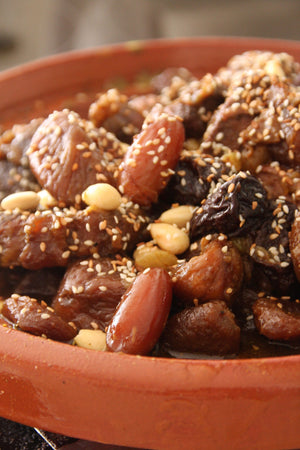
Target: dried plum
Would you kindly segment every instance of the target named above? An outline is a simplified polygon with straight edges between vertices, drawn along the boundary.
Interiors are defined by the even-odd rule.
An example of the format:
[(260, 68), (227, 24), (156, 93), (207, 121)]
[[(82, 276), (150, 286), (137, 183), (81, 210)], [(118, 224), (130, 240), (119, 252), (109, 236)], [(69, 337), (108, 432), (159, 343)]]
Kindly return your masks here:
[(195, 211), (191, 221), (191, 235), (193, 238), (213, 232), (221, 232), (230, 236), (239, 236), (255, 230), (259, 227), (269, 207), (266, 191), (258, 180), (254, 176), (241, 172), (231, 177), (228, 181), (216, 188), (214, 192), (208, 196), (205, 202)]
[(230, 167), (218, 158), (203, 154), (204, 155), (185, 155), (181, 157), (175, 169), (175, 173), (171, 178), (166, 188), (161, 195), (161, 199), (166, 200), (172, 198), (172, 201), (182, 204), (199, 205), (205, 197), (206, 198), (209, 192), (218, 182), (221, 177), (230, 173)]

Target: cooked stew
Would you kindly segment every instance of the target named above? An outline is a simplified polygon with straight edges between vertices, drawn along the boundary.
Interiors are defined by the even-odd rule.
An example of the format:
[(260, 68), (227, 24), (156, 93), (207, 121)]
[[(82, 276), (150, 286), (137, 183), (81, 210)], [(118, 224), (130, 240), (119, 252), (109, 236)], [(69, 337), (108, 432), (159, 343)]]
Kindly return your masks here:
[(97, 350), (166, 357), (195, 358), (244, 358), (298, 354), (300, 349), (300, 66), (289, 54), (253, 51), (234, 57), (216, 73), (197, 78), (185, 68), (170, 68), (153, 77), (147, 93), (130, 95), (113, 88), (99, 93), (89, 106), (87, 116), (73, 109), (54, 110), (49, 116), (14, 125), (0, 134), (0, 183), (1, 199), (0, 222), (0, 324), (42, 337)]

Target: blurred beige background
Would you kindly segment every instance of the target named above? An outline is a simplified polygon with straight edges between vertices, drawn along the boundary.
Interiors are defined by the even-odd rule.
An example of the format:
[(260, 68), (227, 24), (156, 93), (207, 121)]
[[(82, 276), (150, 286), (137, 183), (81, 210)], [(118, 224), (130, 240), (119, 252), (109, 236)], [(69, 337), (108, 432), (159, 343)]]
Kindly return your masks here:
[(256, 0), (248, 1), (226, 0), (211, 0), (207, 1), (195, 0), (33, 0), (0, 0), (0, 70), (25, 62), (52, 54), (69, 50), (96, 46), (105, 44), (138, 39), (220, 35), (227, 36), (251, 36), (300, 40), (300, 0)]

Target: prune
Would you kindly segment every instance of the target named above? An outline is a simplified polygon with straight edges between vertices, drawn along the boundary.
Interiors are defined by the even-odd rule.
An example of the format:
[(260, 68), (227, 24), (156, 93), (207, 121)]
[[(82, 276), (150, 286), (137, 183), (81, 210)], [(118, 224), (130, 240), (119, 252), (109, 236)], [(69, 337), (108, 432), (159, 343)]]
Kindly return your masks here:
[(260, 269), (270, 281), (273, 293), (277, 292), (284, 295), (296, 283), (296, 278), (293, 269), (291, 256), (289, 246), (289, 234), (295, 215), (296, 206), (286, 201), (282, 198), (272, 202), (270, 209), (271, 213), (266, 215), (259, 229), (257, 230), (254, 242), (250, 249), (250, 257), (258, 264)]
[(209, 155), (183, 155), (178, 162), (174, 172), (167, 186), (163, 191), (160, 198), (165, 201), (172, 198), (172, 202), (177, 202), (181, 204), (199, 205), (208, 194), (210, 189), (217, 184), (222, 175), (226, 175), (230, 173), (230, 167), (218, 158), (215, 158)]
[(262, 185), (254, 176), (240, 172), (218, 187), (207, 198), (200, 208), (195, 211), (191, 221), (191, 236), (195, 238), (212, 232), (221, 232), (230, 236), (239, 236), (244, 235), (257, 229), (264, 218), (269, 206), (266, 192)]
[(15, 324), (20, 330), (25, 331), (38, 336), (45, 336), (48, 338), (60, 341), (69, 341), (76, 335), (77, 331), (75, 327), (70, 325), (54, 312), (52, 308), (48, 307), (45, 302), (39, 302), (35, 299), (27, 296), (21, 296), (14, 294), (4, 302), (2, 310), (2, 315)]
[(260, 298), (254, 303), (253, 308), (254, 317), (256, 326), (260, 333), (270, 339), (281, 341), (300, 341), (300, 303), (295, 301), (285, 300), (273, 298)]
[(161, 339), (161, 345), (168, 350), (183, 352), (220, 356), (234, 354), (238, 352), (240, 340), (240, 328), (236, 325), (234, 314), (230, 311), (225, 302), (216, 300), (212, 302), (208, 302), (195, 307), (187, 308), (171, 317), (168, 321)]
[(112, 260), (106, 258), (94, 259), (90, 258), (85, 260), (77, 261), (68, 268), (59, 288), (57, 294), (52, 303), (53, 310), (66, 321), (72, 322), (80, 329), (84, 328), (87, 329), (100, 328), (103, 332), (110, 321), (121, 298), (124, 293), (136, 276), (136, 272), (134, 266), (131, 261), (125, 258)]
[(195, 301), (200, 303), (211, 300), (223, 300), (230, 305), (234, 296), (239, 289), (241, 285), (243, 277), (243, 265), (241, 257), (235, 246), (221, 235), (221, 240), (215, 239), (205, 247), (203, 253), (190, 259), (189, 261), (177, 265), (173, 272), (174, 285), (173, 289), (178, 301), (186, 306), (194, 305)]

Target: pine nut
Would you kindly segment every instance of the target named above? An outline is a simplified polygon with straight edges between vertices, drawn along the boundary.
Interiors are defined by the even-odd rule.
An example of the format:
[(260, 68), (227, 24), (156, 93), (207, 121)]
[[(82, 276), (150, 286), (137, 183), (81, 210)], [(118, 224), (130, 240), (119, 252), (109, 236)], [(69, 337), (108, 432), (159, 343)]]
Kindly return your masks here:
[(39, 202), (42, 207), (47, 209), (52, 207), (56, 206), (58, 202), (57, 201), (50, 193), (50, 192), (45, 189), (43, 189), (37, 193), (39, 197)]
[(121, 202), (121, 196), (117, 189), (109, 184), (105, 183), (97, 183), (89, 186), (82, 194), (82, 200), (88, 205), (99, 209), (108, 210), (112, 210), (116, 209), (120, 206)]
[(194, 208), (188, 205), (183, 205), (181, 206), (175, 207), (165, 211), (161, 214), (160, 219), (159, 217), (160, 222), (167, 223), (172, 225), (176, 225), (180, 228), (181, 228), (185, 227), (187, 223), (191, 220), (193, 213)]
[(190, 240), (186, 233), (182, 230), (172, 225), (163, 223), (152, 223), (150, 226), (150, 232), (152, 237), (160, 248), (174, 254), (180, 254), (187, 250), (190, 244)]
[(135, 261), (135, 265), (144, 269), (150, 267), (154, 267), (167, 268), (173, 265), (177, 265), (177, 259), (175, 255), (165, 250), (163, 250), (153, 245), (149, 245), (145, 244), (138, 247), (135, 251), (133, 255)]
[(22, 191), (24, 192), (19, 192), (11, 194), (4, 198), (1, 203), (1, 207), (6, 210), (12, 210), (16, 209), (25, 210), (35, 210), (39, 203), (39, 197), (37, 193), (33, 191)]
[(80, 347), (95, 350), (101, 351), (105, 351), (106, 349), (106, 334), (101, 330), (100, 330), (81, 329), (74, 339), (75, 344)]

